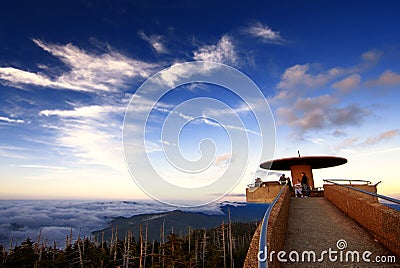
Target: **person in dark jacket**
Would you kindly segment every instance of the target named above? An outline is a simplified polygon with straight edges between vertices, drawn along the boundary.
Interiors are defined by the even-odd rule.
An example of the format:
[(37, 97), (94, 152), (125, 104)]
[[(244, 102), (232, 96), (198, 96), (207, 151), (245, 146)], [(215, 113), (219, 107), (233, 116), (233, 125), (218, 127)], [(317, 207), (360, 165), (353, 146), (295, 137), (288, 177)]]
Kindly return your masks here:
[(305, 197), (308, 197), (309, 196), (308, 185), (308, 178), (304, 172), (301, 172), (301, 182), (303, 189), (305, 192)]
[(287, 177), (286, 179), (285, 174), (282, 174), (279, 179), (280, 184), (282, 185), (286, 184), (287, 180)]

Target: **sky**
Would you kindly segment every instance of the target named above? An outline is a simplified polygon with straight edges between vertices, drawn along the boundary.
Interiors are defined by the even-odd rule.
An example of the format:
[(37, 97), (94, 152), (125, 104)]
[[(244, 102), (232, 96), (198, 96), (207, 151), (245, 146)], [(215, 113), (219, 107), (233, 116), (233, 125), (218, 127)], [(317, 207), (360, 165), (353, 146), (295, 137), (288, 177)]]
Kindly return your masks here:
[(148, 199), (199, 198), (160, 188), (154, 192), (161, 179), (187, 193), (202, 188), (208, 202), (227, 194), (243, 198), (245, 187), (258, 176), (265, 180), (276, 180), (281, 171), (268, 173), (258, 168), (259, 163), (267, 160), (302, 155), (329, 155), (345, 157), (349, 162), (342, 166), (314, 171), (315, 185), (322, 186), (322, 178), (361, 179), (379, 182), (378, 193), (395, 195), (400, 193), (397, 168), (400, 153), (399, 112), (400, 62), (399, 3), (395, 1), (262, 1), (195, 1), (24, 1), (5, 1), (0, 11), (0, 199)]

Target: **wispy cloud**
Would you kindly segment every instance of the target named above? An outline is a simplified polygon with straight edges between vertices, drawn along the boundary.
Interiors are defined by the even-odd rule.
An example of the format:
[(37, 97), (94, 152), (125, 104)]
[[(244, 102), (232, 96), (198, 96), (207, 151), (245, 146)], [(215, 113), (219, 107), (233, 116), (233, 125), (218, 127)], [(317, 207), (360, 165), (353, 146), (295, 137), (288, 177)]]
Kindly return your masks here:
[(4, 84), (22, 88), (27, 85), (31, 85), (45, 87), (60, 89), (67, 89), (71, 90), (92, 92), (99, 91), (117, 91), (119, 88), (127, 86), (132, 78), (146, 78), (158, 68), (158, 65), (129, 58), (124, 55), (109, 48), (106, 53), (90, 53), (71, 44), (63, 45), (47, 43), (38, 39), (33, 39), (34, 43), (41, 48), (56, 57), (64, 63), (70, 70), (60, 74), (58, 77), (53, 78), (43, 73), (38, 73), (30, 72), (10, 67), (0, 68), (0, 78)]
[(21, 119), (17, 119), (6, 117), (0, 116), (0, 124), (1, 122), (1, 121), (9, 123), (16, 123), (18, 124), (25, 123), (25, 121)]
[(232, 153), (223, 153), (225, 154), (218, 155), (215, 160), (214, 163), (217, 166), (225, 166), (231, 161), (232, 157)]
[(367, 83), (366, 81), (366, 86), (390, 86), (399, 85), (400, 83), (400, 74), (398, 73), (396, 73), (390, 70), (386, 70), (385, 72), (380, 75), (378, 79), (368, 81)]
[(27, 85), (33, 85), (37, 86), (55, 88), (59, 89), (61, 88), (65, 89), (78, 90), (76, 91), (82, 90), (80, 88), (67, 83), (57, 81), (53, 81), (48, 77), (42, 74), (29, 72), (11, 67), (0, 67), (0, 78), (2, 83), (8, 86), (11, 86), (22, 89)]
[(193, 59), (201, 61), (210, 61), (214, 62), (230, 64), (235, 65), (238, 63), (238, 58), (235, 47), (233, 44), (232, 38), (228, 35), (224, 35), (219, 41), (216, 45), (206, 45), (199, 48), (198, 50), (193, 52)]
[(60, 166), (45, 165), (29, 164), (17, 164), (13, 165), (9, 165), (12, 166), (26, 168), (44, 169), (53, 169), (57, 170), (66, 169), (66, 167)]
[(400, 131), (397, 129), (392, 129), (394, 130), (389, 130), (378, 134), (373, 136), (366, 137), (365, 140), (361, 141), (359, 137), (353, 137), (344, 139), (344, 140), (335, 146), (334, 145), (334, 150), (343, 150), (351, 148), (358, 148), (365, 147), (378, 144), (399, 135)]
[(26, 151), (26, 148), (14, 146), (0, 146), (0, 156), (4, 158), (23, 159), (31, 158), (27, 155)]
[(359, 138), (357, 137), (350, 137), (352, 138), (347, 138), (343, 140), (332, 148), (336, 151), (338, 151), (350, 148), (356, 146), (358, 144)]
[(94, 105), (90, 106), (76, 107), (74, 109), (70, 110), (43, 110), (38, 114), (47, 117), (52, 116), (67, 117), (76, 118), (80, 117), (89, 118), (100, 118), (101, 114), (106, 115), (113, 112), (124, 113), (126, 108), (122, 106), (114, 106), (106, 105), (102, 106), (98, 105)]
[(154, 50), (158, 53), (168, 53), (168, 51), (163, 42), (165, 41), (163, 36), (159, 35), (146, 35), (143, 31), (139, 31), (139, 33), (138, 33), (140, 37), (151, 45)]
[(390, 130), (379, 134), (379, 135), (371, 137), (368, 137), (363, 144), (368, 145), (370, 145), (378, 143), (382, 141), (387, 140), (399, 134), (399, 130), (397, 129), (393, 129), (395, 130)]
[(250, 35), (259, 39), (264, 43), (273, 43), (278, 44), (276, 43), (281, 43), (284, 41), (280, 34), (281, 33), (277, 31), (273, 31), (268, 25), (263, 25), (262, 23), (258, 22), (248, 27), (243, 29), (243, 33), (244, 32)]

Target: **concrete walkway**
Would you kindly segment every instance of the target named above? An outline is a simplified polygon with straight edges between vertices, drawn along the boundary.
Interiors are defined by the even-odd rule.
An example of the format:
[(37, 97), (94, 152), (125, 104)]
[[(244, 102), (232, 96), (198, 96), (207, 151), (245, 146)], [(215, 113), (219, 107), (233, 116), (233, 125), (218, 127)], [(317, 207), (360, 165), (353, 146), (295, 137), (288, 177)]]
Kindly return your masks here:
[[(316, 197), (314, 198), (292, 198), (290, 204), (288, 224), (284, 249), (288, 262), (282, 263), (282, 267), (388, 267), (400, 267), (399, 259), (396, 263), (379, 263), (373, 262), (376, 256), (393, 256), (395, 255), (382, 246), (358, 224), (348, 217), (323, 197)], [(292, 250), (299, 253), (300, 262), (291, 262), (289, 259), (289, 254)], [(304, 255), (306, 261), (302, 262), (302, 253), (305, 251), (313, 251), (316, 255), (316, 261), (311, 257), (309, 262), (308, 254)], [(371, 256), (367, 256), (372, 262), (367, 262), (363, 261), (362, 254), (366, 251), (372, 252)], [(358, 251), (360, 262), (354, 262), (350, 252)], [(348, 246), (343, 248), (344, 242), (337, 246), (338, 240), (345, 240)], [(296, 259), (296, 254), (292, 253), (292, 259)], [(322, 251), (328, 252), (321, 257)], [(331, 258), (329, 255), (329, 249), (331, 249)], [(336, 255), (336, 262), (330, 260), (334, 260)], [(357, 259), (354, 253), (355, 261)], [(319, 258), (324, 261), (318, 261)], [(278, 258), (275, 254), (274, 258)]]

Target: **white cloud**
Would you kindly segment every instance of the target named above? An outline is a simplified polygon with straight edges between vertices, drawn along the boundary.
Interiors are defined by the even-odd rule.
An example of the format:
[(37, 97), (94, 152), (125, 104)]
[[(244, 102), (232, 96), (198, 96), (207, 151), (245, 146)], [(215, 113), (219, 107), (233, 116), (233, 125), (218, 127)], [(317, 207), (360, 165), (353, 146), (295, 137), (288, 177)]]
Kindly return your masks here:
[(191, 64), (185, 64), (178, 63), (174, 64), (167, 68), (159, 72), (157, 77), (152, 77), (152, 82), (153, 82), (160, 86), (167, 86), (170, 88), (176, 87), (176, 86), (181, 84), (183, 80), (198, 74), (211, 74), (212, 71), (217, 69), (221, 67), (221, 66), (215, 64), (210, 62), (204, 61), (198, 61), (195, 65)]
[(0, 78), (4, 84), (12, 86), (23, 89), (25, 85), (29, 84), (38, 86), (56, 88), (62, 88), (80, 91), (80, 88), (67, 83), (54, 81), (42, 74), (33, 73), (25, 71), (10, 67), (4, 67), (0, 69)]
[(219, 41), (216, 45), (206, 45), (193, 52), (194, 56), (192, 57), (196, 60), (203, 61), (208, 61), (222, 63), (232, 64), (234, 65), (238, 63), (238, 57), (234, 46), (232, 40), (232, 38), (225, 34)]
[(333, 84), (332, 87), (339, 90), (339, 91), (343, 93), (347, 93), (356, 88), (359, 86), (361, 80), (361, 76), (358, 74), (354, 74), (347, 77), (340, 81)]
[(279, 32), (275, 31), (274, 31), (268, 26), (258, 22), (249, 27), (244, 29), (244, 32), (254, 37), (259, 38), (262, 42), (267, 43), (280, 43), (284, 41)]
[(388, 70), (386, 71), (380, 75), (378, 79), (369, 81), (367, 82), (366, 83), (367, 86), (388, 86), (399, 85), (400, 83), (400, 74), (398, 73), (393, 72), (390, 70)]
[(18, 124), (25, 123), (25, 121), (21, 119), (15, 119), (6, 117), (0, 116), (0, 121), (1, 121), (9, 123), (16, 123)]
[(140, 31), (139, 34), (140, 37), (144, 40), (148, 42), (157, 53), (168, 53), (168, 51), (163, 43), (164, 39), (164, 37), (160, 35), (149, 35), (151, 36), (146, 35), (143, 31)]
[(21, 88), (25, 85), (31, 85), (61, 89), (68, 89), (78, 91), (116, 91), (121, 87), (126, 87), (132, 78), (142, 77), (143, 78), (150, 76), (158, 66), (156, 64), (152, 64), (132, 59), (110, 49), (107, 53), (97, 54), (87, 52), (71, 44), (63, 45), (45, 43), (37, 38), (32, 41), (41, 48), (61, 60), (70, 70), (61, 74), (57, 78), (52, 78), (43, 73), (35, 73), (8, 67), (4, 68), (0, 68), (0, 79), (6, 84)]
[(39, 115), (45, 116), (47, 117), (51, 116), (68, 117), (72, 117), (99, 118), (103, 113), (103, 115), (107, 115), (109, 113), (115, 112), (124, 113), (125, 111), (125, 107), (121, 106), (107, 106), (93, 105), (91, 106), (87, 106), (74, 108), (73, 110), (44, 110), (39, 113)]

